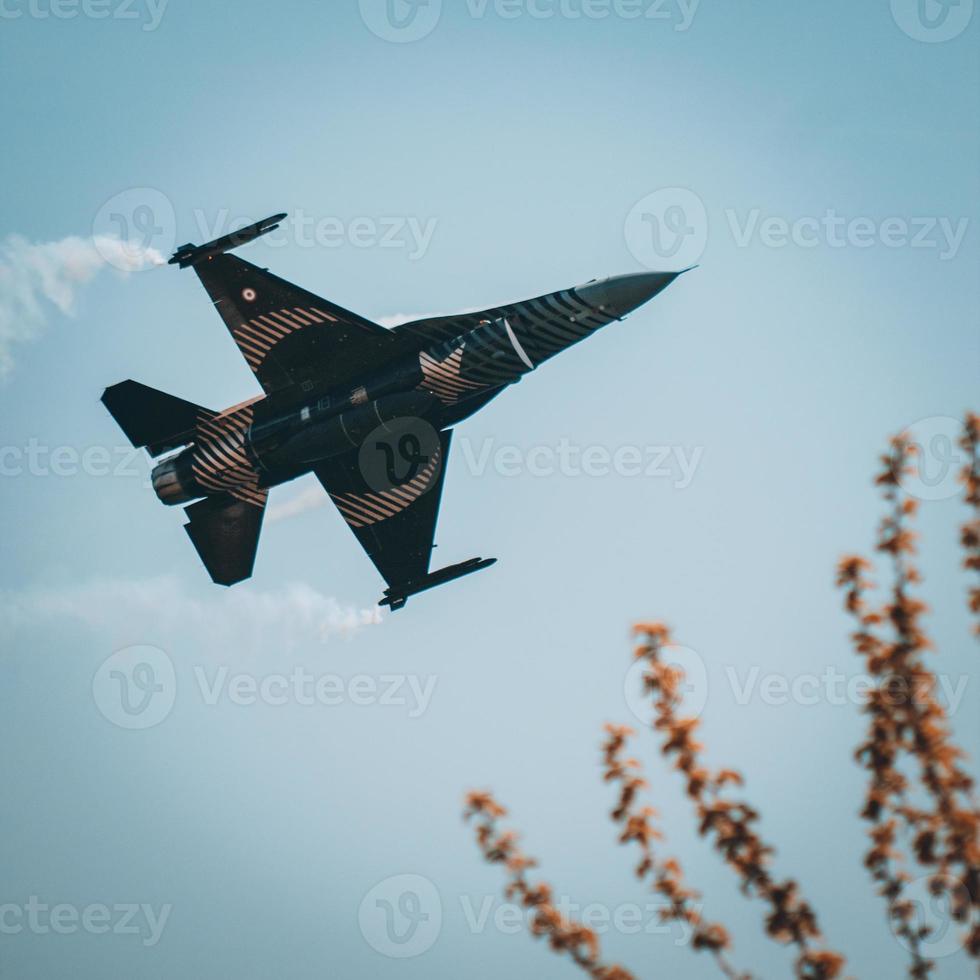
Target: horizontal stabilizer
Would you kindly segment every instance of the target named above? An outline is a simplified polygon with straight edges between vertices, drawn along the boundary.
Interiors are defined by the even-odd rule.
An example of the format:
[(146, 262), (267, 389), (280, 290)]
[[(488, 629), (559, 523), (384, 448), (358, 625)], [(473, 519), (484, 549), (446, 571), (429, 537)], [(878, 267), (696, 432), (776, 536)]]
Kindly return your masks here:
[(201, 418), (212, 417), (216, 414), (193, 403), (131, 380), (127, 380), (106, 389), (101, 400), (135, 447), (145, 447), (152, 456), (158, 456), (192, 441), (195, 428)]
[(248, 578), (252, 575), (265, 507), (236, 499), (227, 494), (202, 500), (185, 509), (190, 521), (184, 527), (215, 584), (229, 586)]
[(409, 597), (444, 584), (488, 567), (496, 563), (497, 559), (474, 558), (428, 574), (418, 580), (387, 589), (379, 605), (389, 605), (393, 612), (403, 607)]
[(189, 243), (179, 248), (169, 261), (169, 264), (176, 264), (183, 269), (243, 245), (278, 228), (281, 221), (288, 216), (285, 212), (262, 220), (201, 246)]

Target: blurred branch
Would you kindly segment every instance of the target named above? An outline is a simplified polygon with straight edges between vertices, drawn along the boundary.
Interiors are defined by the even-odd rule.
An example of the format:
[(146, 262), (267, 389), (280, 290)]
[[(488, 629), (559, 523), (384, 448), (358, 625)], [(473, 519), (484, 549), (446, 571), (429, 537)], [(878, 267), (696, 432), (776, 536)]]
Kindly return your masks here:
[(707, 950), (712, 954), (721, 972), (731, 980), (752, 980), (751, 974), (739, 974), (724, 955), (731, 945), (729, 933), (723, 926), (703, 921), (697, 905), (701, 895), (685, 886), (680, 865), (675, 859), (659, 861), (651, 843), (662, 838), (661, 832), (653, 826), (654, 809), (648, 806), (641, 807), (636, 804), (637, 793), (647, 786), (637, 760), (622, 757), (628, 739), (635, 733), (626, 726), (606, 725), (607, 737), (603, 744), (604, 779), (619, 786), (619, 801), (611, 815), (613, 820), (622, 826), (619, 842), (623, 844), (635, 842), (640, 849), (641, 858), (635, 869), (638, 879), (649, 878), (655, 891), (670, 903), (661, 913), (661, 920), (685, 922), (693, 929), (692, 946), (695, 950)]
[(533, 910), (530, 929), (534, 937), (547, 936), (551, 949), (560, 953), (567, 953), (576, 964), (596, 980), (634, 980), (633, 975), (618, 965), (605, 966), (601, 963), (598, 937), (593, 930), (564, 916), (552, 901), (552, 888), (546, 883), (531, 885), (527, 880), (526, 871), (537, 864), (519, 850), (516, 833), (499, 831), (498, 822), (507, 812), (488, 792), (472, 792), (467, 795), (464, 816), (466, 820), (475, 819), (477, 841), (487, 863), (502, 863), (509, 877), (505, 892), (508, 899), (520, 901), (524, 908)]
[[(972, 510), (972, 517), (961, 528), (961, 543), (965, 552), (963, 564), (966, 569), (974, 571), (980, 575), (980, 447), (980, 416), (973, 413), (967, 413), (964, 423), (964, 432), (959, 444), (968, 453), (968, 460), (961, 473), (961, 477), (966, 493), (966, 501)], [(978, 620), (974, 627), (975, 633), (980, 637), (980, 586), (972, 586), (968, 594), (968, 604), (970, 610)]]
[(703, 747), (694, 737), (699, 724), (696, 718), (683, 718), (677, 713), (683, 704), (680, 689), (684, 672), (662, 660), (663, 649), (672, 643), (669, 629), (662, 622), (636, 626), (634, 632), (640, 637), (635, 656), (646, 661), (645, 688), (654, 698), (655, 717), (653, 728), (663, 734), (662, 751), (685, 777), (687, 794), (696, 805), (701, 835), (712, 838), (716, 849), (740, 878), (743, 893), (761, 898), (770, 907), (766, 922), (766, 933), (778, 942), (794, 944), (800, 952), (796, 962), (796, 976), (801, 980), (832, 980), (840, 975), (845, 959), (834, 951), (814, 949), (810, 942), (822, 939), (814, 912), (799, 895), (799, 887), (794, 880), (776, 881), (769, 875), (768, 866), (773, 849), (764, 843), (753, 827), (759, 820), (759, 813), (746, 803), (727, 799), (727, 787), (743, 785), (742, 775), (729, 768), (712, 774), (701, 762), (700, 753)]
[[(921, 951), (930, 929), (914, 922), (914, 906), (902, 896), (910, 876), (900, 867), (903, 858), (898, 839), (899, 827), (908, 834), (914, 859), (929, 872), (929, 893), (949, 900), (954, 919), (968, 927), (967, 952), (980, 957), (980, 924), (977, 913), (980, 902), (980, 814), (972, 797), (973, 780), (958, 764), (964, 753), (953, 743), (945, 710), (935, 697), (936, 678), (922, 656), (932, 646), (920, 623), (928, 607), (909, 592), (922, 579), (913, 561), (916, 535), (909, 526), (918, 506), (901, 491), (901, 479), (908, 471), (913, 448), (904, 435), (894, 438), (876, 480), (890, 509), (880, 524), (875, 550), (889, 557), (893, 577), (888, 600), (879, 609), (868, 604), (870, 562), (858, 556), (845, 557), (838, 566), (838, 585), (845, 589), (845, 607), (858, 623), (852, 639), (876, 683), (864, 711), (869, 715), (869, 732), (855, 756), (871, 776), (862, 816), (870, 822), (871, 846), (864, 860), (888, 905), (889, 916), (897, 935), (905, 940), (911, 956), (910, 978), (926, 978), (934, 965)], [(926, 808), (912, 806), (907, 799), (911, 786), (899, 766), (906, 760), (918, 763), (919, 781), (926, 797)]]
[[(922, 658), (931, 645), (921, 625), (927, 606), (909, 593), (921, 578), (912, 560), (916, 549), (911, 523), (917, 506), (900, 488), (914, 448), (903, 435), (894, 439), (875, 480), (890, 508), (880, 524), (875, 549), (890, 560), (892, 580), (887, 601), (875, 608), (869, 601), (871, 563), (857, 555), (840, 560), (836, 583), (845, 591), (845, 608), (857, 623), (851, 639), (875, 683), (867, 701), (868, 733), (854, 755), (870, 777), (862, 816), (870, 825), (865, 864), (887, 903), (889, 922), (910, 953), (909, 977), (924, 980), (935, 966), (924, 951), (931, 929), (915, 921), (915, 907), (906, 894), (908, 859), (928, 870), (930, 895), (948, 900), (954, 919), (967, 928), (966, 952), (980, 960), (980, 812), (973, 797), (973, 781), (960, 765), (963, 753), (953, 742), (945, 709), (936, 699), (937, 677)], [(743, 786), (742, 774), (730, 768), (711, 772), (701, 760), (702, 745), (694, 738), (700, 722), (681, 715), (683, 672), (666, 661), (664, 651), (672, 642), (668, 627), (658, 622), (635, 626), (636, 657), (645, 661), (644, 687), (654, 700), (653, 730), (662, 734), (661, 751), (684, 776), (687, 794), (695, 804), (701, 836), (707, 837), (738, 877), (744, 894), (760, 898), (768, 907), (765, 932), (774, 940), (797, 947), (796, 980), (836, 980), (844, 969), (844, 957), (826, 948), (814, 912), (792, 879), (776, 881), (768, 870), (774, 851), (756, 831), (760, 814), (744, 800), (730, 798), (731, 788)], [(635, 874), (668, 901), (661, 920), (686, 922), (693, 928), (693, 948), (709, 951), (728, 980), (752, 980), (749, 974), (738, 974), (725, 955), (732, 943), (723, 926), (703, 920), (698, 908), (699, 894), (686, 886), (677, 860), (660, 860), (652, 844), (663, 837), (653, 823), (655, 810), (638, 804), (638, 795), (646, 786), (638, 761), (624, 757), (631, 729), (607, 725), (604, 744), (604, 778), (618, 787), (619, 799), (611, 817), (621, 828), (619, 843), (635, 843), (641, 851)], [(486, 862), (503, 864), (509, 877), (504, 893), (531, 911), (531, 934), (547, 937), (552, 950), (566, 954), (595, 980), (633, 980), (623, 966), (602, 964), (596, 932), (560, 913), (547, 883), (530, 884), (525, 873), (536, 864), (519, 849), (516, 834), (498, 829), (505, 811), (489, 793), (469, 793), (463, 815), (476, 823), (476, 837)], [(969, 456), (961, 476), (973, 515), (960, 532), (966, 569), (980, 572), (980, 417), (968, 414), (960, 444)], [(970, 611), (980, 618), (980, 586), (969, 592)], [(909, 839), (909, 859), (903, 853), (899, 836)], [(903, 770), (910, 762), (918, 778), (913, 782)]]

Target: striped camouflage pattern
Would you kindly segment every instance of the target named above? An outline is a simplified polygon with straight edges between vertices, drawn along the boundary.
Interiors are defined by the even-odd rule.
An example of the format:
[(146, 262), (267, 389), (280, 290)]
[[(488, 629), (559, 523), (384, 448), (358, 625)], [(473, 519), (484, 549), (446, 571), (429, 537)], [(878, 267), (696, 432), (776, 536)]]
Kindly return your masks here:
[(244, 321), (232, 329), (233, 338), (254, 372), (258, 370), (269, 354), (280, 341), (291, 334), (311, 325), (337, 321), (337, 317), (317, 308), (304, 308), (282, 309), (276, 312), (269, 312)]
[(409, 482), (387, 490), (358, 493), (330, 493), (331, 498), (351, 527), (357, 529), (382, 522), (406, 510), (437, 482), (443, 462), (441, 444), (431, 455), (426, 465)]
[(269, 491), (258, 486), (258, 474), (246, 452), (245, 446), (247, 434), (254, 418), (254, 401), (216, 416), (204, 412), (199, 416), (192, 458), (192, 470), (195, 478), (201, 486), (216, 493), (227, 492), (237, 499), (264, 508)]
[(584, 339), (616, 319), (613, 315), (600, 311), (581, 300), (573, 288), (513, 305), (505, 310), (504, 317), (510, 324), (517, 339), (535, 366)]
[(446, 404), (453, 404), (481, 390), (512, 383), (544, 361), (584, 339), (616, 318), (585, 303), (573, 288), (511, 305), (469, 314), (443, 318), (423, 325), (409, 324), (397, 329), (409, 332), (422, 329), (437, 343), (419, 355), (423, 379), (418, 388), (432, 392)]
[(440, 359), (424, 351), (420, 353), (420, 363), (423, 379), (418, 388), (433, 394), (446, 404), (452, 404), (485, 387), (485, 383), (464, 378), (461, 374), (462, 359), (466, 346), (464, 341), (445, 357)]

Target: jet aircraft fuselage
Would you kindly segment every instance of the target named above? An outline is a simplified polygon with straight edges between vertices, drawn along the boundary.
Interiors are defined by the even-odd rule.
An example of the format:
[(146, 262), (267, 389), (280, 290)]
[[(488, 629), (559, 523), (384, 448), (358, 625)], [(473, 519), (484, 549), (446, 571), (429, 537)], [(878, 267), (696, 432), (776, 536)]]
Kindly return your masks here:
[[(204, 424), (195, 444), (155, 468), (152, 482), (162, 502), (171, 505), (185, 504), (202, 497), (255, 487), (259, 490), (282, 484), (313, 470), (321, 461), (359, 449), (372, 433), (404, 420), (421, 420), (436, 432), (460, 421), (486, 403), (486, 394), (499, 392), (595, 329), (623, 316), (642, 297), (650, 297), (664, 287), (673, 276), (643, 273), (618, 277), (538, 298), (534, 303), (560, 311), (566, 325), (546, 336), (536, 335), (528, 325), (530, 310), (486, 321), (456, 337), (429, 346), (365, 377), (357, 386), (325, 391), (320, 396), (277, 411), (275, 394), (228, 409)], [(417, 431), (402, 433), (409, 439), (393, 462), (412, 463), (418, 435)], [(277, 315), (283, 327), (299, 324), (300, 311), (282, 311)], [(275, 336), (278, 321), (266, 317), (267, 336)]]

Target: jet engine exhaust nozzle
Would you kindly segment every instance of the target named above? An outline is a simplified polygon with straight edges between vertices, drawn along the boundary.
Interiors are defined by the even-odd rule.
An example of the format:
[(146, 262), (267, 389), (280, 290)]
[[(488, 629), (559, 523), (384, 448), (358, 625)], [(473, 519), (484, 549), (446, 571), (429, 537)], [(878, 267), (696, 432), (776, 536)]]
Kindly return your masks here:
[(187, 503), (205, 495), (205, 491), (200, 487), (194, 479), (191, 467), (192, 450), (187, 450), (171, 457), (158, 464), (153, 470), (151, 476), (153, 489), (163, 504), (170, 506), (175, 506)]

